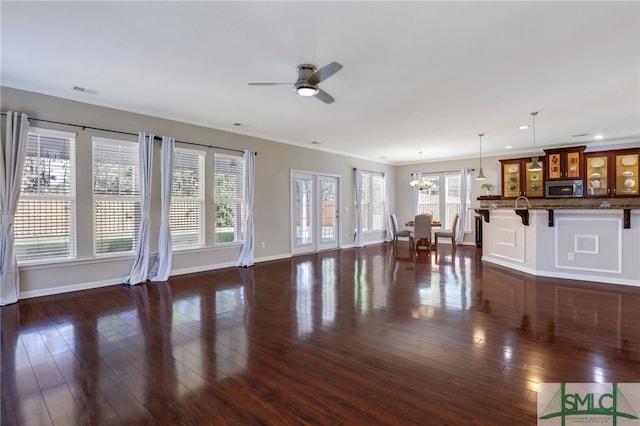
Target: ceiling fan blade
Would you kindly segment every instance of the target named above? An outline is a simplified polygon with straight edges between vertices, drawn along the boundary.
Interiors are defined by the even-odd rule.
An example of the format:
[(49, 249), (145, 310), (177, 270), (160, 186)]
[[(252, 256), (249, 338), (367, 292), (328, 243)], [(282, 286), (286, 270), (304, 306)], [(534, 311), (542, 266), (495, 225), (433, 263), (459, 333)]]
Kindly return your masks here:
[(317, 70), (313, 75), (308, 78), (311, 80), (316, 80), (317, 82), (321, 82), (327, 79), (340, 70), (343, 66), (336, 62), (332, 62)]
[(333, 97), (326, 92), (321, 89), (319, 89), (317, 93), (314, 96), (323, 102), (329, 104), (334, 102), (335, 100)]
[(291, 83), (248, 83), (248, 85), (253, 86), (288, 86), (290, 87), (294, 85)]

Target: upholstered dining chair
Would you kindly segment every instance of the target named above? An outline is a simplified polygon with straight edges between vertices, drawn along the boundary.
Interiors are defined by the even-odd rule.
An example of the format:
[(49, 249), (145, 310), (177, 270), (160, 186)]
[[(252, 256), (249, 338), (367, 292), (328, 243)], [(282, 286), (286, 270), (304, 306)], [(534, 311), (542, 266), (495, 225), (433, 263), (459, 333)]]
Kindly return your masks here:
[(452, 248), (455, 249), (456, 247), (456, 237), (457, 229), (459, 218), (459, 214), (456, 214), (454, 217), (452, 228), (449, 230), (446, 229), (437, 231), (434, 234), (434, 247), (437, 249), (438, 238), (451, 238), (452, 244)]
[(402, 230), (399, 229), (398, 223), (396, 215), (393, 213), (390, 215), (391, 219), (393, 235), (394, 250), (398, 251), (397, 250), (397, 243), (399, 238), (407, 238), (411, 247), (413, 247), (413, 238), (410, 230), (406, 229)]
[(431, 250), (432, 230), (432, 214), (419, 214), (415, 216), (413, 237), (414, 243), (414, 249), (417, 256), (418, 246), (423, 245), (427, 246), (427, 250)]

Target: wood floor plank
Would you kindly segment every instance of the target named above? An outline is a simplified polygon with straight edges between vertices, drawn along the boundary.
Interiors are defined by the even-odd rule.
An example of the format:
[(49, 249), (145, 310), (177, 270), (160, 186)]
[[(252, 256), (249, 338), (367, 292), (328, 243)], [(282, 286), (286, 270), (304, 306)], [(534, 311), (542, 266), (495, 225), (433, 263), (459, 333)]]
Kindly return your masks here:
[(406, 425), (536, 425), (537, 395), (542, 382), (639, 382), (640, 373), (640, 288), (536, 277), (481, 263), (481, 248), (461, 246), (455, 252), (443, 245), (437, 253), (423, 254), (411, 261), (401, 247), (397, 254), (388, 243), (361, 248), (327, 252), (262, 263), (250, 268), (231, 268), (174, 277), (167, 282), (132, 286), (116, 286), (26, 300), (0, 308), (2, 323), (0, 369), (2, 388), (1, 425), (308, 425)]

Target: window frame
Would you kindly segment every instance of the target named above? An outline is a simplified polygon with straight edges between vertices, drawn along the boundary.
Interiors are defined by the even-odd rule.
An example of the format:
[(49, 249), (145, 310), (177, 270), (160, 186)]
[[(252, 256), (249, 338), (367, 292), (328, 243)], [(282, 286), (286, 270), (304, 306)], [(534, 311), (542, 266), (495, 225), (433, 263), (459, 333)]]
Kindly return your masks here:
[[(139, 149), (138, 142), (127, 140), (92, 136), (91, 188), (93, 212), (92, 227), (93, 225), (93, 257), (100, 258), (114, 256), (128, 255), (134, 253), (138, 242), (141, 217), (140, 181), (140, 172)], [(132, 176), (133, 177), (131, 194), (123, 195), (124, 194), (112, 195), (96, 194), (96, 148), (97, 144), (101, 144), (124, 147), (135, 152), (135, 156), (131, 152), (132, 158), (136, 159), (133, 165)], [(111, 203), (120, 203), (124, 202), (134, 204), (134, 214), (130, 232), (132, 239), (131, 250), (123, 250), (98, 252), (98, 229), (97, 218), (99, 207), (97, 203), (101, 201), (105, 201)]]
[[(384, 173), (368, 171), (361, 171), (361, 184), (362, 196), (361, 203), (363, 223), (362, 232), (380, 232), (386, 230), (386, 225), (385, 208), (388, 203), (385, 187), (386, 183)], [(379, 194), (379, 200), (375, 197)]]
[[(205, 175), (205, 166), (206, 152), (204, 151), (175, 147), (174, 172), (172, 177), (171, 194), (170, 224), (172, 239), (172, 247), (173, 251), (178, 251), (206, 247), (206, 242), (205, 222), (206, 218), (206, 205), (205, 188), (206, 184)], [(171, 217), (175, 210), (174, 203), (197, 203), (199, 211), (198, 232), (197, 243), (185, 244), (181, 244), (175, 240), (175, 233), (176, 229), (171, 224)], [(180, 155), (195, 155), (198, 159), (198, 193), (197, 197), (182, 197), (174, 195), (174, 187), (176, 175), (176, 163), (175, 159)]]
[[(23, 167), (20, 196), (18, 202), (18, 209), (14, 218), (14, 250), (18, 265), (26, 265), (58, 262), (66, 260), (73, 260), (77, 258), (77, 197), (76, 188), (77, 176), (76, 143), (77, 133), (36, 127), (29, 127), (27, 143), (27, 150)], [(17, 252), (16, 245), (21, 240), (20, 236), (15, 237), (16, 226), (20, 219), (21, 205), (23, 201), (27, 202), (36, 200), (43, 201), (65, 201), (69, 202), (67, 219), (69, 226), (68, 239), (68, 251), (65, 256), (56, 256), (49, 253), (43, 256), (27, 257), (20, 256)], [(68, 193), (63, 194), (42, 192), (34, 193), (23, 192), (23, 188), (25, 176), (24, 169), (29, 167), (27, 156), (32, 136), (66, 140), (69, 144), (69, 174)], [(43, 158), (38, 147), (38, 159)]]
[[(230, 245), (237, 244), (243, 244), (245, 239), (244, 221), (247, 213), (245, 197), (246, 189), (246, 164), (242, 155), (235, 155), (219, 153), (213, 153), (213, 176), (212, 193), (214, 217), (213, 236), (212, 240), (214, 246)], [(224, 197), (217, 195), (219, 174), (216, 164), (219, 159), (233, 160), (241, 163), (242, 171), (241, 175), (236, 175), (236, 182), (241, 185), (238, 196), (238, 189), (234, 188), (230, 189), (236, 193), (236, 196), (232, 196)], [(233, 230), (233, 240), (227, 241), (218, 241), (218, 237), (223, 235), (218, 229), (218, 206), (223, 204), (230, 204), (235, 205), (233, 217), (233, 223), (231, 227)]]

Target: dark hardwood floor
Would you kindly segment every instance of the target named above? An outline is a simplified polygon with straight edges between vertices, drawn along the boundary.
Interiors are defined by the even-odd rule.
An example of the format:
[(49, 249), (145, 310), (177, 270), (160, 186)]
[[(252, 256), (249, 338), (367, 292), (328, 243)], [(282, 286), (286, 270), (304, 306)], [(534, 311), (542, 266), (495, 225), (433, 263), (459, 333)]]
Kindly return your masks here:
[(2, 425), (251, 425), (255, 424), (288, 425), (310, 424), (535, 425), (538, 384), (550, 382), (640, 382), (640, 288), (539, 278), (480, 263), (481, 251), (473, 247), (458, 247), (454, 255), (446, 244), (439, 245), (439, 253), (421, 254), (414, 263), (408, 260), (407, 243), (401, 243), (396, 257), (391, 243), (262, 263), (247, 269), (233, 268), (170, 278), (168, 283), (149, 283), (139, 286), (119, 286), (26, 300), (1, 308), (1, 371)]

